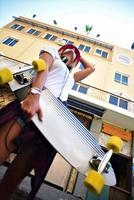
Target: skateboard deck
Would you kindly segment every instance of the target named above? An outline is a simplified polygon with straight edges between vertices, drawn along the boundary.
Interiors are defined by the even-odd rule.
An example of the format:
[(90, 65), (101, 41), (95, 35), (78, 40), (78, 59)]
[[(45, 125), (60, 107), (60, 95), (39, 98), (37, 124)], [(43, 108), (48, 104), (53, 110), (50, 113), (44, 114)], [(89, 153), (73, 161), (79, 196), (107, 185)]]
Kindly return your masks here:
[[(43, 121), (39, 121), (36, 114), (32, 119), (33, 122), (40, 131), (44, 136), (54, 147), (66, 161), (67, 161), (81, 173), (87, 175), (88, 171), (93, 168), (90, 161), (96, 154), (98, 158), (105, 161), (106, 154), (93, 136), (75, 116), (70, 112), (68, 108), (66, 108), (60, 100), (55, 97), (49, 90), (45, 88), (42, 92), (40, 98), (40, 102), (43, 113)], [(30, 84), (33, 76), (32, 67), (28, 64), (17, 61), (4, 56), (0, 56), (0, 68), (4, 66), (9, 67), (13, 75), (21, 73), (27, 80), (27, 82), (23, 84), (19, 83), (14, 79), (8, 83), (10, 87), (13, 92)], [(116, 180), (114, 172), (112, 167), (109, 162), (109, 168), (106, 172), (105, 170), (101, 172), (105, 180), (105, 185), (112, 186), (116, 184)]]
[[(43, 113), (43, 122), (39, 121), (37, 115), (34, 116), (32, 120), (37, 127), (44, 136), (54, 147), (61, 155), (66, 160), (81, 173), (85, 175), (87, 175), (87, 173), (91, 167), (89, 163), (89, 162), (92, 158), (94, 155), (98, 155), (101, 160), (105, 155), (105, 153), (101, 148), (97, 141), (93, 136), (84, 126), (69, 110), (69, 109), (64, 106), (61, 101), (56, 98), (52, 94), (48, 89), (44, 89), (44, 90), (41, 95), (40, 102)], [(109, 172), (107, 173), (102, 173), (105, 178), (105, 184), (111, 186), (116, 184), (116, 180), (114, 172), (111, 166), (110, 165)]]

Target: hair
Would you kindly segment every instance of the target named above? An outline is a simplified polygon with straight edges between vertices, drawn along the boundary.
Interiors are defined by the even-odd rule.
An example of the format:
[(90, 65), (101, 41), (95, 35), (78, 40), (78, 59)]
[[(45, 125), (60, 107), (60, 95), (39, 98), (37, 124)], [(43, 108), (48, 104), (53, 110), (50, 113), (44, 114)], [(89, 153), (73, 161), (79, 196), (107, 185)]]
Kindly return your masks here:
[(70, 44), (62, 46), (59, 50), (60, 56), (62, 53), (71, 52), (73, 53), (73, 62), (71, 64), (72, 67), (75, 67), (78, 63), (80, 59), (80, 54), (79, 50), (73, 45)]

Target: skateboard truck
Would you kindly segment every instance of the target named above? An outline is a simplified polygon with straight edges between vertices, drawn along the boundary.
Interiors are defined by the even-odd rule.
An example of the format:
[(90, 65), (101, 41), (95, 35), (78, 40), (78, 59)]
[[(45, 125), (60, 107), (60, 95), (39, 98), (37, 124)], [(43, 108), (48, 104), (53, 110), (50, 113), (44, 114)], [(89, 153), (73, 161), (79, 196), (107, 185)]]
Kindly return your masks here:
[[(102, 160), (102, 157), (101, 159), (98, 155), (94, 155), (93, 157), (89, 162), (90, 165), (97, 171), (98, 171), (99, 166)], [(103, 172), (106, 173), (110, 172), (108, 171), (110, 167), (111, 166), (109, 162), (108, 162), (105, 167)]]
[(19, 74), (17, 74), (13, 76), (16, 81), (21, 85), (23, 85), (29, 82), (27, 78), (23, 75), (23, 73)]
[(41, 59), (35, 60), (32, 62), (32, 67), (30, 64), (29, 66), (25, 68), (24, 66), (24, 68), (18, 67), (18, 70), (19, 71), (15, 72), (9, 68), (7, 67), (2, 67), (0, 70), (0, 85), (2, 85), (8, 83), (13, 80), (14, 77), (20, 85), (22, 85), (28, 82), (28, 81), (24, 75), (23, 77), (23, 72), (27, 71), (28, 70), (33, 69), (37, 72), (40, 72), (46, 70), (47, 67), (45, 62), (44, 60), (40, 58)]
[(87, 188), (92, 192), (98, 195), (100, 194), (105, 183), (105, 179), (104, 178), (103, 173), (109, 172), (108, 169), (110, 166), (110, 164), (108, 163), (113, 153), (113, 150), (111, 149), (103, 156), (105, 157), (101, 158), (100, 157), (95, 155), (90, 161), (90, 165), (92, 165), (94, 169), (90, 170), (88, 174), (87, 173), (87, 177), (84, 179), (84, 183)]
[[(94, 193), (99, 194), (100, 194), (105, 183), (104, 175), (105, 169), (108, 173), (110, 171), (108, 170), (107, 169), (107, 165), (108, 163), (110, 167), (109, 161), (113, 153), (119, 153), (123, 145), (123, 142), (119, 137), (115, 136), (111, 136), (108, 141), (107, 143), (107, 147), (109, 150), (104, 156), (101, 160), (98, 155), (96, 158), (96, 155), (92, 157), (92, 158), (89, 163), (93, 166), (94, 169), (90, 170), (89, 171), (85, 179), (84, 178), (84, 183), (87, 188)], [(97, 169), (96, 167), (97, 165)]]

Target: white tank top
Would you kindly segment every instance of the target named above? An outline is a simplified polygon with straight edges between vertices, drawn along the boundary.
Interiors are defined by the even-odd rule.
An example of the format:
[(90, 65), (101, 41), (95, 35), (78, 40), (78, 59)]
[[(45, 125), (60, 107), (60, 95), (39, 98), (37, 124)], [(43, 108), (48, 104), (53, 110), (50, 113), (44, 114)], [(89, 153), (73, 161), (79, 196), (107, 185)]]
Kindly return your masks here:
[(51, 54), (54, 60), (51, 68), (49, 72), (48, 73), (47, 79), (44, 85), (47, 88), (52, 92), (54, 96), (59, 98), (63, 101), (66, 101), (68, 97), (69, 92), (73, 86), (74, 84), (74, 79), (71, 73), (69, 73), (69, 71), (66, 65), (64, 64), (59, 55), (58, 50), (57, 50), (54, 48), (48, 47), (50, 48), (45, 48), (40, 51), (43, 52), (47, 52)]

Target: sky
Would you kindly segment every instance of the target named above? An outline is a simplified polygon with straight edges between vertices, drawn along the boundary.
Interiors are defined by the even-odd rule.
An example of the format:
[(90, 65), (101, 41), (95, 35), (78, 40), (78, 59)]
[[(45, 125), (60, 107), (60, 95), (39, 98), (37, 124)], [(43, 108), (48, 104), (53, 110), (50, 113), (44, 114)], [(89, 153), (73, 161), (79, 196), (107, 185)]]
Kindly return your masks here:
[(94, 37), (98, 34), (100, 34), (99, 40), (120, 46), (125, 48), (130, 49), (132, 42), (134, 42), (134, 0), (0, 0), (0, 28), (13, 20), (13, 16), (19, 17), (20, 16), (31, 18), (35, 13), (36, 15), (35, 20), (40, 21), (46, 23), (53, 24), (53, 20), (57, 20), (57, 26), (70, 30), (75, 31), (73, 27), (77, 27), (77, 32), (80, 33), (85, 34), (85, 26), (86, 24), (94, 26), (93, 28), (89, 35), (89, 36)]

